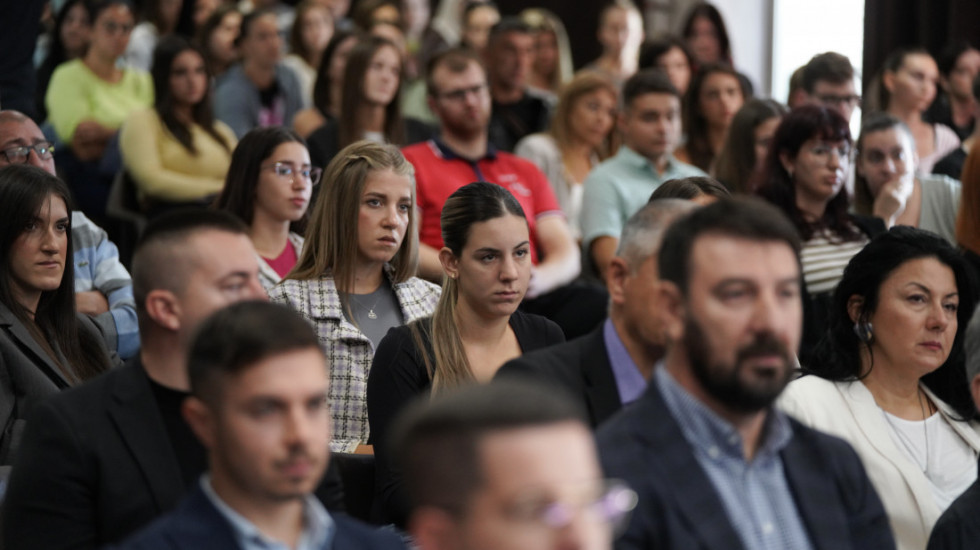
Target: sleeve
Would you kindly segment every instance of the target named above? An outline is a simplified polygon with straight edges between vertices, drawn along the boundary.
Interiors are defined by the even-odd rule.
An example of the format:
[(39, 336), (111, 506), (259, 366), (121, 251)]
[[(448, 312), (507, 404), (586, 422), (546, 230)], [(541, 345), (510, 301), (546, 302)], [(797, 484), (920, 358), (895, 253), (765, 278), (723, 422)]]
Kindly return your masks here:
[(388, 444), (390, 426), (409, 402), (426, 391), (425, 387), (428, 383), (424, 363), (416, 347), (409, 326), (402, 326), (391, 329), (379, 345), (374, 357), (367, 385), (367, 399), (371, 438), (374, 447), (376, 471), (376, 498), (380, 500), (387, 520), (402, 528), (406, 525), (409, 507), (399, 467), (395, 464)]
[(75, 70), (75, 63), (67, 63), (56, 69), (51, 79), (45, 101), (48, 111), (48, 121), (52, 124), (59, 139), (66, 144), (71, 144), (76, 127), (79, 123), (93, 116), (87, 99), (89, 92), (87, 83), (82, 81), (81, 73)]
[[(204, 195), (220, 192), (224, 184), (222, 179), (177, 172), (164, 165), (160, 153), (162, 140), (173, 140), (163, 126), (156, 112), (152, 109), (144, 109), (131, 114), (123, 125), (120, 134), (120, 147), (125, 167), (133, 177), (140, 190), (148, 196), (173, 201), (184, 201), (198, 199)], [(228, 145), (233, 145), (233, 139)]]
[(255, 113), (249, 104), (248, 97), (251, 90), (244, 89), (245, 85), (239, 75), (233, 73), (228, 75), (217, 87), (214, 99), (215, 117), (229, 126), (233, 131), (238, 139), (242, 138), (246, 133), (256, 126)]
[(581, 222), (584, 249), (588, 252), (591, 242), (597, 238), (608, 236), (618, 239), (622, 231), (623, 223), (616, 189), (604, 174), (600, 167), (589, 174), (584, 182), (582, 203)]
[(95, 548), (99, 537), (96, 531), (96, 491), (91, 485), (92, 476), (86, 471), (87, 465), (81, 442), (82, 435), (71, 424), (68, 418), (48, 401), (36, 407), (24, 434), (24, 439), (13, 468), (4, 504), (3, 542), (7, 550), (25, 550), (43, 548), (49, 550)]

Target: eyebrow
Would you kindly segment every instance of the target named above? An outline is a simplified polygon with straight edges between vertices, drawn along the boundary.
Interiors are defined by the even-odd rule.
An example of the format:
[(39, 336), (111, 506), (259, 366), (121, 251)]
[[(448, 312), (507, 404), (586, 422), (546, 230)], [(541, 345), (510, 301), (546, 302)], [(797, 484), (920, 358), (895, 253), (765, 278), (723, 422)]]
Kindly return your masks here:
[[(932, 290), (927, 287), (923, 284), (915, 281), (913, 281), (906, 284), (906, 287), (910, 286), (914, 286), (929, 294), (933, 294)], [(959, 296), (958, 290), (953, 292), (952, 292), (945, 295), (944, 298), (957, 297)]]
[[(485, 253), (490, 252), (499, 253), (501, 250), (491, 247), (483, 247), (476, 250), (475, 249), (474, 254)], [(516, 250), (526, 245), (529, 245), (529, 241), (526, 240), (518, 244), (513, 247), (512, 250)]]
[[(296, 166), (296, 163), (290, 160), (276, 160), (278, 161), (273, 161), (275, 165), (275, 163), (282, 164), (286, 164), (292, 166)], [(303, 167), (308, 167), (313, 166), (309, 163), (301, 163), (300, 166)]]

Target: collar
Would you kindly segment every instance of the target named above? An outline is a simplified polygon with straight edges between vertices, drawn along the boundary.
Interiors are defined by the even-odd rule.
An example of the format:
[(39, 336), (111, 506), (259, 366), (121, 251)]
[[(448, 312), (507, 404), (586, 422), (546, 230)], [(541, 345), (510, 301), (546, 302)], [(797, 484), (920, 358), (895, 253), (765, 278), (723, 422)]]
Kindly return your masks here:
[[(616, 156), (620, 161), (632, 166), (649, 170), (655, 174), (659, 174), (654, 165), (651, 161), (624, 144), (620, 146)], [(676, 159), (670, 154), (665, 165), (664, 174), (668, 174), (673, 170)]]
[(643, 377), (617, 332), (611, 318), (607, 318), (603, 325), (603, 336), (608, 356), (621, 401), (624, 405), (638, 399), (647, 387), (647, 382)]
[(485, 154), (480, 158), (476, 159), (471, 159), (458, 154), (449, 147), (439, 136), (431, 138), (431, 142), (434, 146), (434, 150), (438, 156), (446, 160), (463, 160), (470, 163), (475, 163), (483, 159), (496, 160), (498, 154), (498, 150), (492, 143), (488, 141), (487, 150)]
[[(682, 427), (682, 433), (691, 445), (713, 460), (718, 460), (722, 455), (744, 462), (743, 442), (741, 436), (731, 424), (717, 415), (705, 405), (689, 393), (669, 374), (662, 361), (655, 367), (653, 380), (662, 395), (668, 409)], [(789, 444), (793, 434), (788, 418), (776, 408), (770, 406), (764, 426), (761, 443), (753, 461), (775, 458), (778, 453)]]
[[(209, 473), (204, 473), (200, 479), (200, 487), (209, 501), (228, 522), (241, 548), (282, 548), (284, 544), (268, 537), (258, 530), (255, 525), (224, 502), (213, 489)], [(335, 523), (321, 503), (313, 495), (306, 495), (303, 499), (303, 528), (297, 548), (328, 548), (336, 530)]]

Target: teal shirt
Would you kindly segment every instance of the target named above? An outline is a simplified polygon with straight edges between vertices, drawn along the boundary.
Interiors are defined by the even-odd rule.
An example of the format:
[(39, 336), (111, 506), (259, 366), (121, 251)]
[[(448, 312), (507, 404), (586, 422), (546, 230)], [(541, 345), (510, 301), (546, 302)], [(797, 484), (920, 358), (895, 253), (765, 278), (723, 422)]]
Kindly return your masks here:
[(591, 242), (598, 237), (609, 236), (619, 239), (622, 229), (629, 217), (647, 203), (652, 192), (664, 182), (673, 179), (708, 175), (695, 166), (680, 162), (671, 156), (663, 174), (659, 174), (648, 160), (623, 144), (615, 155), (592, 170), (585, 181), (581, 222), (584, 249), (587, 258)]

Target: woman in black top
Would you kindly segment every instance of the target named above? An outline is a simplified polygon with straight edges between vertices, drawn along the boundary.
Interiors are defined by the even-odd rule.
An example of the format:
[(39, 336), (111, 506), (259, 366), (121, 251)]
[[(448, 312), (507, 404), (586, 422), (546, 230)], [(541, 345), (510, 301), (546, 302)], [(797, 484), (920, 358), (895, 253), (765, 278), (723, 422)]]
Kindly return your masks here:
[(518, 202), (506, 189), (496, 184), (481, 182), (467, 185), (454, 192), (446, 202), (441, 213), (442, 234), (445, 244), (439, 255), (445, 273), (443, 293), (432, 317), (392, 329), (381, 342), (374, 356), (367, 387), (368, 413), (376, 459), (376, 502), (383, 511), (378, 519), (404, 526), (408, 509), (399, 473), (392, 469), (386, 446), (388, 428), (407, 403), (417, 396), (466, 384), (488, 382), (503, 363), (524, 353), (562, 342), (564, 337), (559, 327), (545, 318), (517, 311), (527, 289), (531, 275), (529, 232), (525, 216)]

